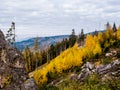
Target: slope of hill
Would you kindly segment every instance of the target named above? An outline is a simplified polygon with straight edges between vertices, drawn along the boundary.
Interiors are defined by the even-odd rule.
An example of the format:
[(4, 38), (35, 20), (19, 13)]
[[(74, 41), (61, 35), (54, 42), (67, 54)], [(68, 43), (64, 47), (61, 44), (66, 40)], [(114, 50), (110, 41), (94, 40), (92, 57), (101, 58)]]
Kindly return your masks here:
[[(76, 87), (76, 90), (85, 90), (86, 87), (86, 90), (87, 90), (91, 88), (96, 90), (101, 86), (101, 90), (103, 89), (106, 90), (119, 90), (119, 88), (120, 84), (117, 84), (117, 82), (120, 82), (120, 76), (119, 78), (120, 70), (120, 61), (119, 63), (120, 57), (120, 52), (119, 48), (120, 44), (120, 27), (117, 32), (115, 32), (112, 30), (107, 30), (103, 33), (98, 33), (98, 35), (87, 35), (86, 38), (85, 45), (81, 47), (78, 47), (76, 43), (74, 47), (68, 49), (60, 54), (59, 56), (52, 60), (46, 65), (41, 68), (37, 69), (36, 70), (33, 75), (34, 78), (39, 86), (40, 87), (45, 88), (51, 86), (51, 85), (56, 87), (53, 88), (59, 88), (59, 85), (62, 84), (60, 87), (60, 89), (54, 89), (57, 90), (69, 90), (67, 89), (74, 90)], [(66, 75), (69, 75), (72, 74), (70, 77), (71, 80), (67, 81), (68, 80), (68, 76)], [(117, 81), (115, 85), (113, 81)], [(42, 86), (46, 85), (46, 87), (44, 87)], [(76, 73), (74, 74), (71, 73)], [(50, 89), (45, 89), (48, 90)], [(107, 79), (106, 77), (107, 75)]]
[[(39, 45), (40, 50), (44, 50), (46, 47), (56, 43), (56, 42), (60, 42), (64, 39), (62, 38), (67, 38), (70, 36), (68, 35), (60, 35), (58, 36), (43, 37), (38, 37), (39, 41), (38, 39)], [(21, 49), (21, 51), (25, 49), (26, 46), (31, 47), (35, 44), (34, 43), (35, 38), (30, 38), (30, 39), (19, 42), (16, 42), (16, 46), (20, 51)]]

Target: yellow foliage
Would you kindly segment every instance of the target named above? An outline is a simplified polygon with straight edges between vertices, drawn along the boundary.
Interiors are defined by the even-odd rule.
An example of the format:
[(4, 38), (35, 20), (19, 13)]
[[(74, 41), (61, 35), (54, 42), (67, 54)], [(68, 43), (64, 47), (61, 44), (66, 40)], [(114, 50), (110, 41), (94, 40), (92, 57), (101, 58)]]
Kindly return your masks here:
[(120, 40), (120, 25), (117, 31), (117, 39)]
[[(96, 55), (96, 54), (100, 55), (102, 52), (102, 51), (99, 40), (100, 36), (98, 39), (98, 36), (94, 36), (94, 37), (91, 35), (87, 35), (86, 40), (85, 47), (87, 48), (85, 50), (87, 54), (86, 56), (88, 57), (92, 57)], [(101, 34), (101, 36), (102, 36), (102, 35)]]
[(114, 37), (114, 36), (113, 32), (114, 34), (113, 30), (106, 30), (104, 34), (104, 39), (107, 40), (105, 39), (110, 39)]
[(82, 63), (82, 59), (87, 57), (89, 58), (96, 55), (97, 54), (101, 54), (102, 51), (97, 37), (93, 37), (92, 35), (88, 35), (87, 37), (85, 46), (81, 48), (80, 49), (76, 43), (72, 48), (70, 48), (60, 54), (59, 56), (52, 60), (51, 61), (48, 65), (44, 67), (45, 68), (37, 71), (36, 72), (34, 75), (34, 79), (35, 79), (37, 84), (40, 85), (44, 84), (48, 80), (47, 75), (48, 72), (54, 72), (58, 73), (58, 74), (63, 72), (63, 71), (67, 70), (76, 66), (80, 66)]
[(47, 77), (47, 73), (50, 72), (62, 73), (64, 71), (62, 70), (67, 70), (71, 68), (76, 66), (80, 66), (82, 63), (82, 54), (79, 53), (81, 52), (82, 53), (81, 49), (79, 48), (77, 44), (75, 44), (75, 46), (71, 48), (68, 49), (62, 53), (48, 64), (45, 68), (44, 66), (44, 69), (37, 70), (34, 75), (34, 79), (35, 79), (37, 84), (41, 85), (45, 83), (46, 81), (47, 83), (48, 78)]
[(98, 65), (99, 67), (101, 63), (102, 62), (99, 61), (95, 62), (95, 64), (96, 68)]
[(85, 58), (89, 58), (88, 59), (93, 57), (97, 55), (100, 55), (102, 52), (101, 44), (100, 43), (104, 41), (103, 36), (103, 34), (101, 33), (99, 33), (98, 36), (87, 35), (85, 45), (81, 48), (80, 49), (76, 43), (72, 48), (70, 48), (60, 54), (59, 56), (52, 60), (50, 62), (47, 66), (44, 67), (44, 69), (41, 69), (37, 71), (36, 72), (34, 75), (34, 79), (35, 79), (37, 84), (40, 85), (45, 84), (43, 83), (47, 82), (48, 78), (47, 77), (48, 72), (59, 74), (59, 73), (63, 73), (63, 71), (73, 68), (76, 66), (80, 66), (82, 64), (82, 60)]
[(96, 55), (96, 54), (100, 55), (102, 52), (102, 48), (101, 50), (100, 44), (96, 43), (95, 47), (93, 51), (93, 54)]
[(93, 36), (91, 35), (87, 35), (86, 37), (86, 41), (85, 46), (92, 49), (94, 47), (90, 47), (94, 45)]
[(12, 76), (11, 75), (6, 77), (5, 77), (1, 79), (1, 83), (6, 84), (4, 85), (9, 85), (11, 82)]
[(41, 85), (45, 83), (46, 81), (47, 83), (47, 77), (46, 76), (48, 71), (44, 68), (45, 69), (37, 70), (34, 75), (34, 79), (35, 79), (37, 84), (41, 84)]
[[(81, 48), (80, 49), (76, 43), (72, 48), (70, 48), (63, 52), (57, 57), (55, 59), (51, 60), (49, 64), (47, 65), (42, 69), (35, 71), (34, 78), (35, 79), (37, 84), (40, 85), (41, 85), (48, 81), (47, 75), (49, 72), (57, 74), (62, 73), (64, 72), (62, 71), (68, 70), (75, 67), (75, 66), (79, 66), (84, 62), (81, 60), (88, 58), (88, 59), (96, 56), (97, 55), (101, 55), (102, 51), (101, 44), (103, 44), (104, 48), (108, 47), (115, 42), (113, 37), (114, 37), (113, 31), (111, 30), (106, 30), (103, 35), (100, 31), (97, 36), (87, 35), (86, 38), (85, 45)], [(120, 28), (119, 26), (117, 33), (117, 39), (120, 40)], [(99, 61), (95, 63), (97, 67), (100, 63)]]
[(100, 43), (103, 43), (104, 42), (103, 35), (100, 31), (98, 34), (98, 39)]

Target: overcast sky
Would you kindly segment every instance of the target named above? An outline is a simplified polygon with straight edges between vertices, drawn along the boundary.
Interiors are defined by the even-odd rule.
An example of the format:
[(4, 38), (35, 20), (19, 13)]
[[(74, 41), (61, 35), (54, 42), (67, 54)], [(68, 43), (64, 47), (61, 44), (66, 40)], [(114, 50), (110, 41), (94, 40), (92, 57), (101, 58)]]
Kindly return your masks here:
[(116, 21), (117, 27), (120, 23), (120, 0), (0, 0), (0, 27), (4, 33), (6, 32), (11, 25), (11, 23), (13, 20), (16, 24), (16, 30), (17, 38), (20, 39), (30, 36), (30, 37), (37, 36), (49, 36), (54, 35), (69, 34), (71, 33), (71, 29), (74, 28), (77, 35), (81, 30), (81, 28), (83, 28), (85, 33), (101, 29), (101, 30), (105, 28), (105, 24), (108, 20), (112, 25), (114, 21), (115, 23)]

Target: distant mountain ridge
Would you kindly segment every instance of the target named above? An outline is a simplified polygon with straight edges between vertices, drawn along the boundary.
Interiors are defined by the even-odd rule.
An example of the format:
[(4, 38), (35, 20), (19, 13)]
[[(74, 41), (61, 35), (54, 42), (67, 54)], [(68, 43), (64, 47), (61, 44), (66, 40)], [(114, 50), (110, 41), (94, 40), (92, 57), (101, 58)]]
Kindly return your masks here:
[[(61, 42), (64, 38), (68, 38), (70, 36), (68, 35), (57, 35), (59, 36), (54, 36), (42, 37), (38, 37), (39, 46), (40, 50), (44, 50), (47, 46), (49, 46), (53, 44), (53, 45), (57, 43), (55, 42)], [(28, 47), (32, 48), (33, 44), (34, 45), (35, 38), (36, 37), (32, 38), (18, 42), (16, 42), (16, 47), (20, 50), (22, 51), (23, 50), (28, 46)]]
[[(39, 41), (38, 39), (39, 45), (40, 50), (45, 50), (43, 49), (47, 48), (47, 46), (54, 45), (57, 43), (55, 42), (60, 42), (65, 38), (69, 38), (69, 35), (58, 35), (56, 36), (41, 37), (38, 37)], [(19, 50), (23, 51), (27, 46), (31, 48), (32, 48), (32, 47), (34, 44), (35, 37), (33, 38), (32, 38), (18, 42), (16, 42), (16, 46)], [(84, 35), (91, 34), (95, 34), (95, 32), (95, 31), (92, 32), (87, 33)], [(102, 32), (102, 33), (106, 30), (98, 30), (100, 31), (96, 31), (97, 32)]]

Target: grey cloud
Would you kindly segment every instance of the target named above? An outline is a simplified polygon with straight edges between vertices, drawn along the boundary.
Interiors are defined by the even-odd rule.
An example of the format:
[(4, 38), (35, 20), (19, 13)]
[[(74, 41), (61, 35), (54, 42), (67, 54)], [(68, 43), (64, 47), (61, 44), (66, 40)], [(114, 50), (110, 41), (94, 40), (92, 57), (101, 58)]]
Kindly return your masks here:
[[(21, 31), (27, 34), (32, 33), (37, 34), (39, 31), (40, 33), (42, 32), (41, 36), (46, 34), (44, 33), (47, 33), (49, 35), (53, 35), (53, 33), (49, 33), (54, 30), (54, 34), (60, 33), (65, 34), (70, 33), (72, 28), (76, 28), (78, 33), (81, 28), (85, 28), (85, 32), (92, 31), (99, 28), (104, 30), (104, 26), (99, 23), (105, 24), (109, 20), (112, 24), (115, 20), (118, 23), (120, 23), (119, 19), (118, 18), (120, 14), (120, 1), (118, 0), (74, 0), (1, 0), (0, 5), (0, 20), (1, 28), (5, 28), (6, 26), (8, 27), (12, 21), (15, 21), (16, 23), (16, 28), (17, 28), (19, 33), (16, 34), (23, 34), (19, 31)], [(63, 31), (67, 30), (66, 31), (66, 32)], [(34, 30), (35, 32), (35, 33), (33, 32)]]

